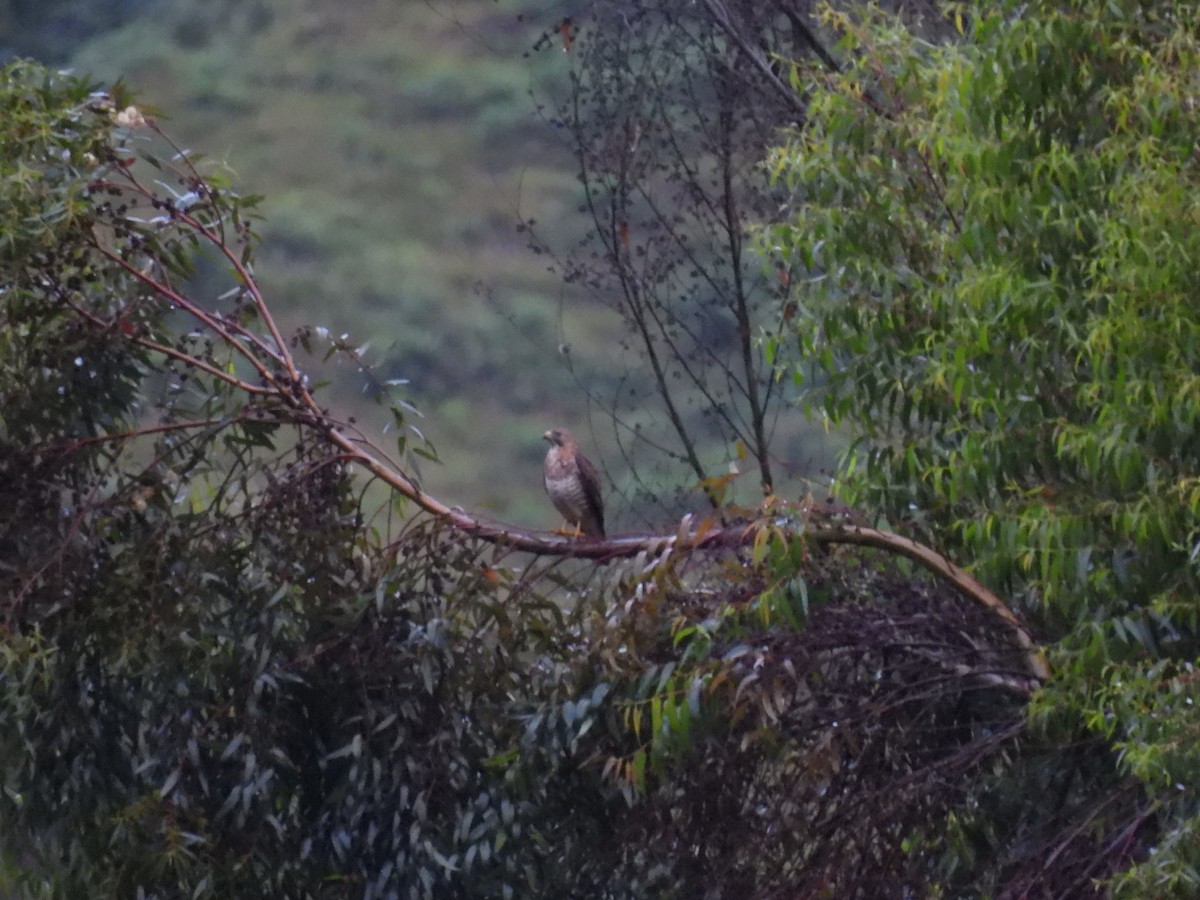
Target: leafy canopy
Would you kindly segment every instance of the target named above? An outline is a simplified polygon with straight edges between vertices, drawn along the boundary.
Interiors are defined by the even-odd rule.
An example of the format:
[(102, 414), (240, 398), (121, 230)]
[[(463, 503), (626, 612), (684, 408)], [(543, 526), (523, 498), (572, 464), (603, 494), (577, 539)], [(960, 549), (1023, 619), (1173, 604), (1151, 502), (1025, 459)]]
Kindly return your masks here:
[(1162, 824), (1162, 851), (1120, 881), (1137, 897), (1187, 890), (1198, 881), (1197, 823), (1200, 752), (1195, 665), (1200, 642), (1200, 308), (1200, 96), (1195, 76), (1200, 59), (1200, 8), (1193, 2), (1035, 2), (959, 10), (960, 40), (933, 45), (877, 14), (858, 19), (826, 13), (848, 65), (840, 75), (798, 69), (796, 79), (812, 85), (808, 121), (772, 158), (773, 172), (795, 192), (791, 219), (761, 234), (768, 251), (803, 262), (809, 274), (797, 336), (803, 358), (817, 359), (827, 384), (820, 411), (862, 435), (848, 456), (846, 489), (858, 502), (927, 533), (1027, 612), (1053, 644), (1057, 675), (1034, 706), (1044, 725), (1113, 740), (1123, 770), (1136, 778)]

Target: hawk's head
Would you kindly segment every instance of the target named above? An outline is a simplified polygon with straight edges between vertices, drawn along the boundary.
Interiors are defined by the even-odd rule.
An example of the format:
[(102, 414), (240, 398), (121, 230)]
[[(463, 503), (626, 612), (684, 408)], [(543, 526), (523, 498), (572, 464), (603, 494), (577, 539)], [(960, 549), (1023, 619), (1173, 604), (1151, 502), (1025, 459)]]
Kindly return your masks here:
[(556, 447), (565, 447), (577, 444), (568, 429), (555, 428), (544, 433), (543, 438)]

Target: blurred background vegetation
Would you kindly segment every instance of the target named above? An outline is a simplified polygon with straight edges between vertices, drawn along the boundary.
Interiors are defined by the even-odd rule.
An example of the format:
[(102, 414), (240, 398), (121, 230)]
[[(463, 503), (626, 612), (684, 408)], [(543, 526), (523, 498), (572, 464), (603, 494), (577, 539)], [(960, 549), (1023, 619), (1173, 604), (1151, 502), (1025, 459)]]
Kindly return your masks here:
[[(182, 0), (0, 1), (0, 57), (27, 55), (110, 83), (122, 78), (147, 105), (170, 113), (170, 131), (193, 151), (221, 161), (264, 195), (258, 273), (285, 328), (316, 325), (361, 347), (380, 379), (407, 379), (406, 395), (427, 417), (420, 425), (443, 461), (422, 471), (428, 489), (450, 502), (508, 521), (550, 527), (556, 523), (540, 487), (541, 432), (558, 423), (573, 428), (620, 493), (628, 494), (611, 420), (588, 399), (614, 396), (629, 371), (622, 324), (612, 309), (574, 289), (531, 250), (520, 223), (536, 220), (539, 234), (562, 249), (576, 246), (587, 230), (576, 162), (549, 109), (565, 92), (570, 63), (560, 41), (539, 41), (571, 12), (564, 0), (430, 0), (426, 2), (287, 0), (193, 4)], [(824, 431), (806, 426), (798, 410), (784, 415), (775, 438), (780, 493), (790, 497), (806, 492), (798, 477), (826, 469), (836, 448)], [(372, 384), (344, 360), (331, 373), (330, 405), (388, 445), (387, 416), (371, 400)], [(609, 514), (617, 530), (663, 526), (644, 503), (617, 498)], [(717, 443), (702, 449), (707, 466), (724, 472), (730, 449)], [(747, 474), (736, 498), (753, 503), (759, 485)], [(704, 412), (692, 396), (692, 415)]]

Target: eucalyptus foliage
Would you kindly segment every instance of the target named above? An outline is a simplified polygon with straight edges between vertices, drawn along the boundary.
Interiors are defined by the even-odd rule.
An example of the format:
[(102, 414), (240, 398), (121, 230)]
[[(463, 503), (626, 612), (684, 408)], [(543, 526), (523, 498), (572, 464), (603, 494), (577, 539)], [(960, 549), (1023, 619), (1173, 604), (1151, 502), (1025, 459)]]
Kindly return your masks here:
[[(1001, 780), (1010, 800), (958, 818), (967, 842), (946, 857), (951, 872), (992, 869), (997, 891), (1020, 875), (1032, 886), (1061, 874), (1072, 832), (1052, 819), (1074, 803), (1079, 834), (1096, 836), (1095, 866), (1080, 866), (1079, 891), (1126, 852), (1142, 861), (1111, 883), (1124, 896), (1194, 896), (1200, 885), (1200, 750), (1196, 662), (1200, 646), (1200, 226), (1199, 5), (1129, 1), (1003, 3), (957, 11), (958, 38), (935, 45), (883, 16), (827, 16), (826, 24), (841, 35), (842, 72), (797, 68), (794, 80), (808, 89), (809, 120), (772, 158), (774, 173), (794, 191), (789, 221), (762, 233), (764, 246), (808, 270), (796, 331), (801, 357), (817, 359), (827, 384), (820, 412), (862, 435), (848, 456), (847, 491), (857, 502), (930, 537), (1015, 603), (1051, 643), (1056, 676), (1035, 701), (1032, 714), (1058, 755), (1011, 762)], [(1108, 778), (1080, 784), (1078, 750), (1089, 745), (1110, 748), (1086, 765), (1093, 770), (1109, 752), (1124, 789)], [(1065, 852), (1054, 866), (1021, 870), (1013, 834)], [(1047, 791), (1060, 793), (1062, 806), (1046, 808)]]

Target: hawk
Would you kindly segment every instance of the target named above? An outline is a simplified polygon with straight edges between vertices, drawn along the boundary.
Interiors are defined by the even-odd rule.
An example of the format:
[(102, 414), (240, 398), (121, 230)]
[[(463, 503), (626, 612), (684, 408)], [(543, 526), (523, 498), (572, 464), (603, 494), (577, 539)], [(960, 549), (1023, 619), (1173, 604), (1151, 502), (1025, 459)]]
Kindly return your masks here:
[(546, 490), (558, 512), (584, 535), (602, 540), (605, 536), (603, 502), (599, 476), (595, 467), (579, 450), (576, 440), (567, 429), (553, 429), (542, 435), (551, 445), (544, 462), (544, 482)]

